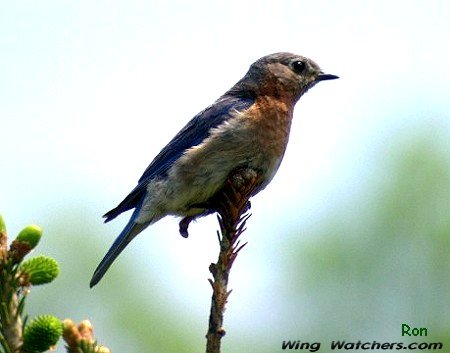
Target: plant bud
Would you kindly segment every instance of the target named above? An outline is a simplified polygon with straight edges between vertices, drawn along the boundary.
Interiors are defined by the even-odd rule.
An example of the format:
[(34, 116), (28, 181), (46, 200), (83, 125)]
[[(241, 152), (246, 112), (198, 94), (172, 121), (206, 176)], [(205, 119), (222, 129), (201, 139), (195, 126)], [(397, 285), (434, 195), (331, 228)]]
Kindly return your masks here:
[(16, 240), (22, 242), (27, 242), (30, 246), (31, 249), (35, 248), (39, 241), (40, 241), (42, 234), (42, 230), (39, 226), (35, 225), (29, 225), (22, 230), (17, 237)]
[(62, 334), (63, 328), (61, 321), (56, 317), (49, 315), (43, 315), (35, 318), (25, 327), (24, 336), (24, 341), (22, 349), (25, 352), (44, 352), (57, 343)]
[(39, 256), (26, 261), (20, 266), (20, 271), (28, 276), (28, 281), (33, 285), (40, 285), (52, 282), (59, 274), (59, 266), (56, 260), (50, 257), (44, 256)]

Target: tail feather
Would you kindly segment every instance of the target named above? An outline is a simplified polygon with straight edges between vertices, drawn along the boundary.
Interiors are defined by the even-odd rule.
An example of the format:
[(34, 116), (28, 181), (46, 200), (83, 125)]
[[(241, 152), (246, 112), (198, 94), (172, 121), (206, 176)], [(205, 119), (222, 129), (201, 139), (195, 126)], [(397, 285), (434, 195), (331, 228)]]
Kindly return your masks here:
[(135, 223), (132, 216), (130, 221), (114, 242), (113, 244), (96, 269), (90, 282), (90, 286), (91, 288), (97, 284), (102, 278), (117, 257), (134, 238), (138, 234), (146, 228), (150, 223), (141, 224)]

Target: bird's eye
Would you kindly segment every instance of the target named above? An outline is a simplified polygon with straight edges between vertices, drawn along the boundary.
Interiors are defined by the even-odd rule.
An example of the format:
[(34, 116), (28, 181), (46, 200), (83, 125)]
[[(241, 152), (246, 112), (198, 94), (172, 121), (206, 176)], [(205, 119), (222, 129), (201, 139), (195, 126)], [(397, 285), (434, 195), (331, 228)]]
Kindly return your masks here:
[(292, 67), (294, 71), (298, 74), (300, 74), (305, 70), (306, 66), (306, 65), (303, 61), (297, 60), (292, 63)]

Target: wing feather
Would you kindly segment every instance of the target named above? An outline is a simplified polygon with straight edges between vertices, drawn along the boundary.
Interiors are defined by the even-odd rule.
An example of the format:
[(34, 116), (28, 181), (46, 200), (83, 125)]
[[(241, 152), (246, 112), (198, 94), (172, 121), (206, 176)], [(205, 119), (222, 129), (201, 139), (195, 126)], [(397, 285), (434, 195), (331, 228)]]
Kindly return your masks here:
[(231, 117), (231, 112), (235, 110), (240, 111), (246, 110), (254, 103), (254, 99), (250, 98), (241, 98), (230, 96), (224, 96), (192, 119), (188, 123), (160, 152), (146, 169), (138, 182), (138, 185), (125, 198), (117, 207), (111, 210), (104, 215), (106, 223), (122, 213), (138, 206), (145, 195), (148, 182), (156, 177), (164, 177), (172, 165), (186, 150), (199, 144), (209, 136), (211, 129), (218, 126)]

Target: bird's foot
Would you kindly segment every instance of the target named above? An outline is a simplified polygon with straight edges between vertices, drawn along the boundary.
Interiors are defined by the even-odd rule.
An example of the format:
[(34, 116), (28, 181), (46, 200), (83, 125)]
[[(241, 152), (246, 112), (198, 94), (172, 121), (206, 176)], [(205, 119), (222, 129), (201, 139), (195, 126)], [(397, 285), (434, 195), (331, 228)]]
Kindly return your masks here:
[(179, 231), (182, 237), (187, 238), (188, 238), (189, 234), (188, 233), (188, 229), (189, 225), (191, 222), (196, 217), (190, 216), (185, 216), (179, 223)]

